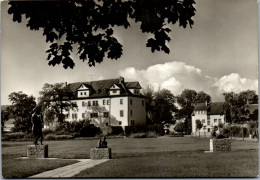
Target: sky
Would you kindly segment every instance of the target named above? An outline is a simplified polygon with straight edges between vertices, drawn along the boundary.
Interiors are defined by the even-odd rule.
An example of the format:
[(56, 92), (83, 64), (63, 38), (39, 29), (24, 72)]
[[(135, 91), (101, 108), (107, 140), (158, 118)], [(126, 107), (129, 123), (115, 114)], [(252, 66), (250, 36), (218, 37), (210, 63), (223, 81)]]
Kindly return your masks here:
[(256, 0), (196, 0), (196, 14), (193, 18), (194, 24), (192, 28), (188, 27), (185, 29), (176, 25), (170, 25), (172, 32), (170, 33), (171, 41), (168, 45), (170, 49), (170, 54), (159, 52), (152, 53), (150, 49), (145, 47), (146, 42), (149, 35), (141, 32), (139, 25), (131, 22), (131, 27), (126, 30), (122, 28), (116, 28), (115, 35), (123, 46), (123, 54), (120, 59), (116, 60), (105, 59), (101, 64), (98, 64), (94, 67), (89, 67), (87, 63), (81, 62), (76, 55), (71, 55), (76, 64), (74, 69), (65, 69), (61, 66), (48, 66), (47, 55), (45, 52), (48, 48), (49, 44), (46, 43), (41, 31), (32, 31), (27, 28), (24, 20), (22, 23), (13, 22), (11, 17), (7, 12), (8, 6), (7, 2), (1, 2), (1, 105), (7, 105), (12, 103), (8, 99), (9, 93), (21, 91), (38, 99), (39, 93), (45, 83), (53, 83), (66, 82), (70, 83), (106, 79), (117, 78), (122, 75), (126, 81), (139, 81), (142, 87), (145, 88), (150, 84), (156, 90), (164, 88), (170, 90), (174, 95), (178, 95), (186, 88), (198, 91), (203, 91), (209, 94), (215, 102), (224, 100), (223, 93), (232, 91), (237, 93), (249, 89), (258, 91), (258, 9)]

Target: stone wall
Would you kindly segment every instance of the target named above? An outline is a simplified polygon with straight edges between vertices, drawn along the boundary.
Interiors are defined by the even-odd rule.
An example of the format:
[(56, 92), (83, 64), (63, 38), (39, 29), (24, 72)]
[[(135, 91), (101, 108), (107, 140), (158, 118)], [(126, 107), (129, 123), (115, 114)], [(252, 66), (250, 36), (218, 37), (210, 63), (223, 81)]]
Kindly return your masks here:
[(28, 145), (27, 148), (27, 157), (30, 158), (47, 158), (48, 156), (48, 145)]
[(111, 148), (92, 148), (90, 152), (90, 158), (93, 159), (111, 159), (112, 157), (111, 153), (112, 154)]
[(213, 139), (213, 151), (216, 152), (220, 151), (223, 152), (231, 151), (231, 140), (229, 139)]

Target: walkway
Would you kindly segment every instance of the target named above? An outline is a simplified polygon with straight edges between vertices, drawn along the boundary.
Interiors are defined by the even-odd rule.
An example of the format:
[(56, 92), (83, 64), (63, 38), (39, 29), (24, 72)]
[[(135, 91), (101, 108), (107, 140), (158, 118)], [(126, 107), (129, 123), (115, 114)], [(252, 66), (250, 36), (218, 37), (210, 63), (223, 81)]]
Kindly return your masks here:
[(38, 174), (28, 177), (31, 178), (66, 178), (71, 177), (75, 175), (88, 168), (94, 167), (94, 166), (105, 162), (109, 160), (109, 159), (94, 160), (88, 159), (81, 159), (80, 162), (70, 165), (62, 167), (52, 170), (48, 171)]

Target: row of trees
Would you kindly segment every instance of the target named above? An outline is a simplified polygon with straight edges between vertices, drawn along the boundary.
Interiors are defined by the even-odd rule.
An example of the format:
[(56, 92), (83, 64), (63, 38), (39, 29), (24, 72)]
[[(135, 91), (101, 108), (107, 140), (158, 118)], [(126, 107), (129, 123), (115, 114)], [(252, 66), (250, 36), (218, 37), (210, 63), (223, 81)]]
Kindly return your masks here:
[[(184, 119), (184, 123), (178, 124), (175, 129), (181, 129), (187, 134), (191, 133), (191, 118), (194, 108), (197, 103), (211, 103), (211, 96), (202, 91), (198, 92), (194, 90), (188, 89), (183, 90), (181, 94), (174, 96), (169, 90), (165, 89), (154, 91), (152, 87), (148, 86), (142, 93), (147, 97), (146, 105), (147, 119), (147, 124), (160, 125), (171, 124), (175, 124), (177, 120)], [(58, 120), (58, 124), (63, 124), (65, 117), (62, 110), (68, 111), (71, 109), (76, 109), (78, 105), (69, 101), (74, 96), (73, 92), (63, 83), (49, 84), (45, 83), (43, 87), (38, 100), (38, 105), (40, 105), (44, 114), (44, 120), (46, 125), (53, 123), (56, 117)], [(4, 122), (8, 120), (9, 115), (11, 114), (15, 120), (14, 123), (14, 131), (31, 132), (31, 117), (33, 110), (36, 106), (36, 102), (34, 96), (28, 96), (20, 91), (18, 92), (14, 92), (9, 95), (9, 99), (13, 104), (1, 112), (2, 126), (4, 128)], [(258, 96), (254, 91), (248, 90), (249, 91), (244, 91), (238, 94), (232, 92), (230, 93), (224, 93), (225, 101), (226, 120), (230, 123), (243, 123), (251, 119), (257, 121), (258, 119), (258, 110), (252, 113), (249, 112), (249, 104), (258, 104)], [(67, 99), (68, 101), (63, 101), (63, 99)]]
[(147, 120), (148, 124), (175, 124), (177, 119), (186, 119), (182, 126), (186, 133), (191, 133), (191, 116), (195, 106), (198, 103), (206, 103), (204, 102), (211, 103), (211, 96), (202, 91), (198, 92), (194, 90), (188, 89), (183, 90), (180, 95), (174, 96), (170, 91), (165, 89), (159, 90), (155, 92), (150, 85), (142, 92), (147, 98), (146, 108), (147, 114)]
[(12, 105), (7, 107), (6, 109), (1, 111), (1, 115), (2, 131), (3, 131), (4, 124), (9, 118), (10, 113), (14, 119), (14, 126), (13, 131), (20, 131), (30, 133), (32, 129), (31, 117), (34, 109), (36, 105), (41, 107), (41, 109), (44, 114), (44, 123), (48, 125), (54, 122), (55, 118), (58, 118), (58, 123), (63, 124), (65, 117), (63, 113), (64, 110), (67, 111), (71, 109), (75, 109), (78, 107), (75, 103), (68, 101), (63, 101), (64, 99), (68, 100), (74, 96), (73, 92), (63, 83), (50, 84), (46, 83), (40, 92), (40, 96), (38, 100), (38, 105), (33, 96), (29, 96), (21, 91), (17, 92), (14, 92), (9, 95), (9, 99)]

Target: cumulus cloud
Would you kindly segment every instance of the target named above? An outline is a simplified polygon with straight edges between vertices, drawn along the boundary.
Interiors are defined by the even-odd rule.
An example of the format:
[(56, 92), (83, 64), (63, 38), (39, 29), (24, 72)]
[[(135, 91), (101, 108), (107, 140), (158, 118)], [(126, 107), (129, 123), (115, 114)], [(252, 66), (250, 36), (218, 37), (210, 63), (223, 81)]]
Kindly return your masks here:
[(258, 89), (258, 80), (254, 80), (245, 78), (241, 78), (239, 74), (235, 73), (233, 73), (229, 75), (226, 75), (217, 80), (214, 85), (216, 87), (221, 91), (226, 92), (232, 92), (230, 91), (237, 93), (242, 92), (240, 91), (248, 90), (248, 89), (257, 91)]
[(202, 70), (193, 66), (186, 64), (182, 62), (169, 62), (162, 64), (158, 64), (151, 66), (145, 69), (137, 69), (133, 67), (129, 67), (124, 69), (119, 72), (120, 75), (124, 77), (129, 81), (139, 81), (142, 87), (145, 88), (150, 84), (156, 90), (165, 88), (170, 90), (174, 95), (179, 95), (185, 88), (192, 89), (199, 91), (203, 91), (211, 95), (211, 96), (214, 101), (219, 100), (223, 100), (222, 92), (230, 92), (232, 91), (237, 93), (248, 89), (257, 90), (258, 79), (253, 80), (240, 77), (240, 75), (235, 73), (221, 77), (222, 78), (211, 77), (207, 75), (203, 74)]

